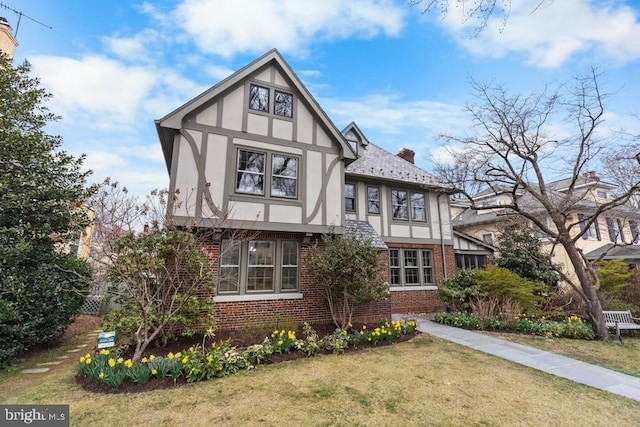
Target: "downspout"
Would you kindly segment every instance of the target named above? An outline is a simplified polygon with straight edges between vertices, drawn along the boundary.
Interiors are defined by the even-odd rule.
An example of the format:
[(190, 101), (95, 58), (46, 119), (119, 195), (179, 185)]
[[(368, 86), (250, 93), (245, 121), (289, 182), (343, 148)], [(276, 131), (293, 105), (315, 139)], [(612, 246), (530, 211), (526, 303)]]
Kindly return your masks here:
[(442, 257), (443, 270), (444, 274), (444, 278), (448, 278), (448, 273), (447, 269), (445, 249), (443, 234), (443, 230), (441, 210), (440, 201), (440, 196), (447, 193), (440, 193), (437, 195), (438, 219), (440, 235), (440, 241)]

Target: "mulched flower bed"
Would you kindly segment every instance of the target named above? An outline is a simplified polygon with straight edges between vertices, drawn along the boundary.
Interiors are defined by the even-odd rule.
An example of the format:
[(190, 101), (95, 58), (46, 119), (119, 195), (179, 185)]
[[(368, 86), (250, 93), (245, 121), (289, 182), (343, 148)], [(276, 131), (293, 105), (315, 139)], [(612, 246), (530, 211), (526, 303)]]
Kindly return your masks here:
[[(170, 378), (160, 379), (154, 378), (144, 384), (136, 384), (129, 381), (124, 381), (119, 388), (113, 388), (106, 384), (100, 383), (89, 378), (78, 375), (75, 378), (77, 383), (84, 389), (91, 392), (109, 394), (134, 393), (173, 388), (187, 384), (186, 379), (182, 376), (175, 382)], [(170, 342), (167, 346), (160, 348), (153, 348), (147, 353), (165, 357), (170, 352), (177, 353), (195, 345), (202, 344), (202, 337), (193, 336)], [(402, 335), (391, 341), (380, 341), (376, 346), (369, 343), (363, 343), (356, 347), (347, 347), (344, 354), (356, 354), (372, 348), (386, 346), (410, 340), (421, 333), (417, 330), (413, 333)], [(230, 338), (239, 348), (263, 341), (257, 340), (250, 342), (235, 331), (216, 331), (215, 342), (223, 341)], [(265, 364), (279, 363), (304, 358), (304, 354), (298, 351), (293, 351), (286, 354), (273, 354)], [(318, 325), (314, 327), (320, 337), (330, 334), (336, 327), (332, 325)], [(319, 356), (330, 354), (324, 350), (320, 350)], [(373, 323), (367, 328), (376, 328)], [(354, 329), (360, 329), (361, 325), (356, 328), (354, 324)]]

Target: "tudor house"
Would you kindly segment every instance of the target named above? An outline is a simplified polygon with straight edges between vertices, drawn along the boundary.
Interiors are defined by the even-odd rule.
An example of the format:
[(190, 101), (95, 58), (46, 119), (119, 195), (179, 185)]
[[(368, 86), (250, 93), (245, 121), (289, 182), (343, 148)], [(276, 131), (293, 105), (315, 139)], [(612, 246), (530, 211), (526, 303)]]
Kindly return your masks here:
[[(303, 261), (305, 252), (327, 232), (368, 237), (380, 251), (380, 261), (388, 267), (386, 273), (390, 288), (389, 298), (359, 307), (354, 315), (354, 321), (368, 322), (390, 317), (391, 313), (432, 311), (441, 307), (436, 297), (437, 285), (456, 268), (447, 188), (414, 164), (411, 157), (398, 157), (372, 144), (353, 122), (341, 133), (275, 48), (155, 123), (170, 177), (170, 194), (174, 195), (169, 211), (176, 225), (206, 227), (216, 231), (200, 243), (211, 260), (211, 268), (218, 278), (214, 297), (218, 322), (223, 328), (238, 328), (250, 322), (261, 322), (284, 316), (297, 322), (330, 323), (331, 318), (322, 295), (306, 273)], [(235, 230), (242, 230), (244, 238), (232, 238)]]

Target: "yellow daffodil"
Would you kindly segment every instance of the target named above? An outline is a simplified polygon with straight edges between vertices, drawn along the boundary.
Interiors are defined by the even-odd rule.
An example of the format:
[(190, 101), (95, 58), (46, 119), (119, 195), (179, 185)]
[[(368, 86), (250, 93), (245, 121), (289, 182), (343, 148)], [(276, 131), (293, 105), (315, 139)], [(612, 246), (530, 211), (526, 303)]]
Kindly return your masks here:
[(111, 357), (108, 361), (108, 363), (110, 367), (114, 367), (116, 363), (114, 359), (112, 358)]
[(108, 355), (110, 354), (109, 350), (106, 349), (102, 349), (100, 352), (100, 354), (104, 355)]
[(283, 340), (279, 340), (277, 343), (278, 345), (282, 345), (283, 344)]
[(91, 358), (87, 358), (86, 357), (85, 362), (87, 365), (91, 364)]
[(182, 355), (181, 352), (179, 352), (174, 355), (174, 356), (176, 359), (180, 359)]
[(181, 360), (182, 364), (186, 364), (188, 361), (188, 357), (185, 356), (182, 360), (182, 362)]
[(123, 357), (121, 357), (117, 359), (118, 364), (119, 363), (123, 363), (124, 360)]
[(85, 357), (83, 356), (81, 356), (79, 361), (81, 362), (79, 363), (84, 363), (85, 361)]
[(157, 371), (156, 369), (152, 369), (151, 374), (153, 375), (157, 375)]
[(131, 368), (133, 365), (133, 363), (131, 359), (127, 359), (124, 363), (124, 364), (127, 368)]
[(189, 352), (193, 352), (194, 351), (194, 347), (190, 347), (189, 350)]
[(99, 376), (100, 379), (103, 379), (105, 375), (103, 372), (100, 372), (98, 376)]
[(172, 360), (174, 358), (174, 354), (171, 352), (167, 355), (168, 359)]
[(141, 360), (142, 363), (147, 363), (148, 359), (145, 357), (144, 356)]
[(154, 355), (150, 355), (149, 360), (152, 361), (156, 358), (155, 357)]

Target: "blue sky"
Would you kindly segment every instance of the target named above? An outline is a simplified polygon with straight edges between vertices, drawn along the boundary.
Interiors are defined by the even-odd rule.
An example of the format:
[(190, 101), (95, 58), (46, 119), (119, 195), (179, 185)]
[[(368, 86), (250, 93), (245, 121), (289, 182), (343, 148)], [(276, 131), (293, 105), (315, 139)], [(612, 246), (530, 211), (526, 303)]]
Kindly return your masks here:
[[(353, 120), (372, 142), (394, 153), (404, 146), (416, 150), (416, 164), (430, 171), (430, 156), (444, 156), (439, 133), (465, 134), (471, 124), (462, 107), (471, 100), (469, 79), (496, 81), (518, 92), (540, 92), (546, 83), (562, 82), (597, 67), (603, 74), (601, 83), (614, 95), (609, 101), (605, 125), (612, 129), (623, 128), (640, 135), (640, 120), (631, 116), (640, 112), (640, 2), (617, 0), (544, 0), (538, 9), (531, 0), (512, 0), (509, 21), (502, 27), (503, 14), (497, 14), (477, 37), (469, 38), (477, 24), (463, 22), (459, 9), (453, 7), (445, 18), (437, 12), (422, 14), (419, 7), (409, 7), (406, 1), (380, 0), (247, 0), (243, 1), (197, 0), (139, 2), (115, 0), (100, 2), (64, 0), (7, 0), (2, 3), (53, 28), (43, 26), (23, 16), (16, 36), (19, 42), (14, 61), (28, 60), (45, 88), (55, 96), (48, 106), (64, 118), (48, 130), (64, 137), (64, 149), (74, 154), (86, 153), (85, 167), (94, 170), (93, 180), (98, 181), (109, 175), (139, 194), (168, 186), (168, 178), (154, 126), (156, 120), (276, 46), (340, 130)], [(0, 13), (16, 29), (18, 15), (0, 7)]]

